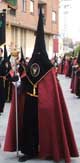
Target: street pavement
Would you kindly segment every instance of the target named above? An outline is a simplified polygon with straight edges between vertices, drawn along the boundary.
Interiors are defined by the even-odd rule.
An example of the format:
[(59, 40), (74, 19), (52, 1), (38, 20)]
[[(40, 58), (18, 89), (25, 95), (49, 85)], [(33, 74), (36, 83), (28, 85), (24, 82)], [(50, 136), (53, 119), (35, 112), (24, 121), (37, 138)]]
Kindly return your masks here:
[[(70, 86), (71, 79), (67, 77), (66, 77), (63, 75), (59, 75), (58, 78), (60, 82), (63, 92), (66, 103), (68, 110), (72, 126), (75, 138), (79, 152), (80, 154), (80, 99), (77, 98), (76, 95), (72, 94), (71, 95)], [(6, 103), (5, 105), (4, 112), (0, 117), (0, 146), (1, 144), (0, 149), (0, 163), (18, 163), (18, 160), (16, 152), (4, 152), (3, 150), (4, 142), (6, 131), (8, 120), (10, 108), (10, 103)], [(55, 162), (51, 160), (52, 161), (41, 160), (35, 159), (37, 160), (30, 160), (25, 162), (30, 163), (57, 163)], [(80, 163), (80, 157), (78, 158), (71, 158), (71, 163)], [(65, 163), (64, 161), (60, 161), (59, 163)]]

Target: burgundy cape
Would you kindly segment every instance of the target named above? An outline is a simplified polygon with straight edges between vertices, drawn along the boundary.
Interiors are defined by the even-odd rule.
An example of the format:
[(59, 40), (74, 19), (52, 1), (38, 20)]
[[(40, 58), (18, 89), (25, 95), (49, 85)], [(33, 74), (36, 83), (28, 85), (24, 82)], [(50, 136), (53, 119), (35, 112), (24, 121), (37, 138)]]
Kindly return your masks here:
[(61, 62), (58, 66), (58, 74), (59, 74), (63, 73), (61, 71), (61, 65), (62, 67)]
[(64, 75), (68, 74), (67, 73), (69, 68), (68, 61), (66, 58), (64, 65), (63, 72)]
[[(80, 76), (76, 74), (75, 81), (75, 93), (79, 98), (80, 96)], [(79, 67), (77, 71), (80, 73), (80, 69)]]
[(72, 77), (71, 82), (70, 89), (71, 87), (71, 93), (74, 93), (75, 95), (76, 91), (77, 80), (77, 76), (75, 75), (76, 76)]
[[(79, 156), (76, 145), (72, 129), (69, 117), (64, 99), (61, 88), (59, 84), (59, 81), (56, 79), (55, 74), (53, 69), (52, 68), (38, 84), (38, 96), (39, 94), (38, 101), (38, 109), (39, 129), (39, 145), (40, 149), (39, 150), (39, 154), (40, 158), (44, 158), (44, 159), (48, 156), (52, 156), (53, 160), (57, 162), (63, 160), (67, 161), (66, 162), (66, 163), (70, 163), (71, 162), (70, 157), (77, 157)], [(6, 151), (15, 151), (16, 149), (15, 127), (15, 114), (14, 99), (14, 95), (13, 97), (11, 107), (7, 130), (4, 147), (5, 152)], [(19, 119), (19, 133), (21, 132), (22, 120), (24, 99), (26, 97), (23, 95), (19, 95), (18, 99)], [(19, 135), (19, 141), (20, 139), (20, 133)]]

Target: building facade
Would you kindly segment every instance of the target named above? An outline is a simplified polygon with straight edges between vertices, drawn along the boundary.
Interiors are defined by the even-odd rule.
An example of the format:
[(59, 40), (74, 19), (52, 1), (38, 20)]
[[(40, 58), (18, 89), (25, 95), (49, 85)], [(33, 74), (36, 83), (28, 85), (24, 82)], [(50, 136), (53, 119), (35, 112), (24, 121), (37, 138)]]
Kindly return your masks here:
[(59, 22), (60, 26), (59, 24), (59, 31), (62, 37), (65, 38), (71, 38), (70, 34), (71, 30), (71, 26), (72, 14), (72, 0), (59, 0), (59, 18), (60, 16)]
[[(27, 57), (31, 57), (31, 55), (33, 51), (35, 39), (37, 26), (38, 20), (38, 18), (39, 6), (42, 5), (42, 10), (43, 14), (44, 24), (45, 38), (47, 51), (49, 55), (50, 59), (52, 57), (54, 52), (53, 41), (53, 36), (59, 35), (58, 34), (58, 27), (59, 29), (58, 20), (58, 0), (16, 0), (13, 1), (13, 4), (11, 4), (10, 0), (2, 0), (0, 3), (0, 11), (4, 9), (6, 9), (6, 44), (9, 49), (9, 50), (15, 47), (18, 48), (22, 47), (23, 48), (24, 56)], [(14, 2), (14, 1), (15, 1), (15, 5)]]
[(67, 40), (68, 43), (70, 43), (68, 41), (71, 40), (72, 35), (71, 37), (72, 29), (72, 8), (73, 0), (59, 0), (59, 37), (60, 35), (59, 40), (59, 53), (60, 55), (64, 55), (64, 53), (66, 53), (72, 50), (72, 49), (69, 48), (69, 45), (66, 44), (65, 46), (65, 41), (63, 40)]

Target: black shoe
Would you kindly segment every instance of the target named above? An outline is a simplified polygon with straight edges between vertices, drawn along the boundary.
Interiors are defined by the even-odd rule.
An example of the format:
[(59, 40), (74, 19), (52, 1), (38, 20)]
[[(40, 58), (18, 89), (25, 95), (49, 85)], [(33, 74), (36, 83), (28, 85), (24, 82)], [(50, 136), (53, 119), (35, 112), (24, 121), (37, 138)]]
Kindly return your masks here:
[(20, 156), (18, 161), (20, 162), (24, 162), (33, 158), (32, 156), (24, 155), (22, 156)]

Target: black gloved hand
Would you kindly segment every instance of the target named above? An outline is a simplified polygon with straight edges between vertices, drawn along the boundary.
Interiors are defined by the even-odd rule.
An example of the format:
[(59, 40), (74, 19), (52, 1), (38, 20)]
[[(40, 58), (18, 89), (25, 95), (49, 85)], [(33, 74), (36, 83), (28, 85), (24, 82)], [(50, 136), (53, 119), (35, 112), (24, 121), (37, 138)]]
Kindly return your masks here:
[(12, 81), (15, 82), (17, 82), (19, 80), (19, 76), (17, 75), (16, 75), (12, 77)]
[(14, 75), (12, 78), (9, 73), (6, 77), (10, 82), (17, 82), (19, 80), (19, 76), (18, 75)]

